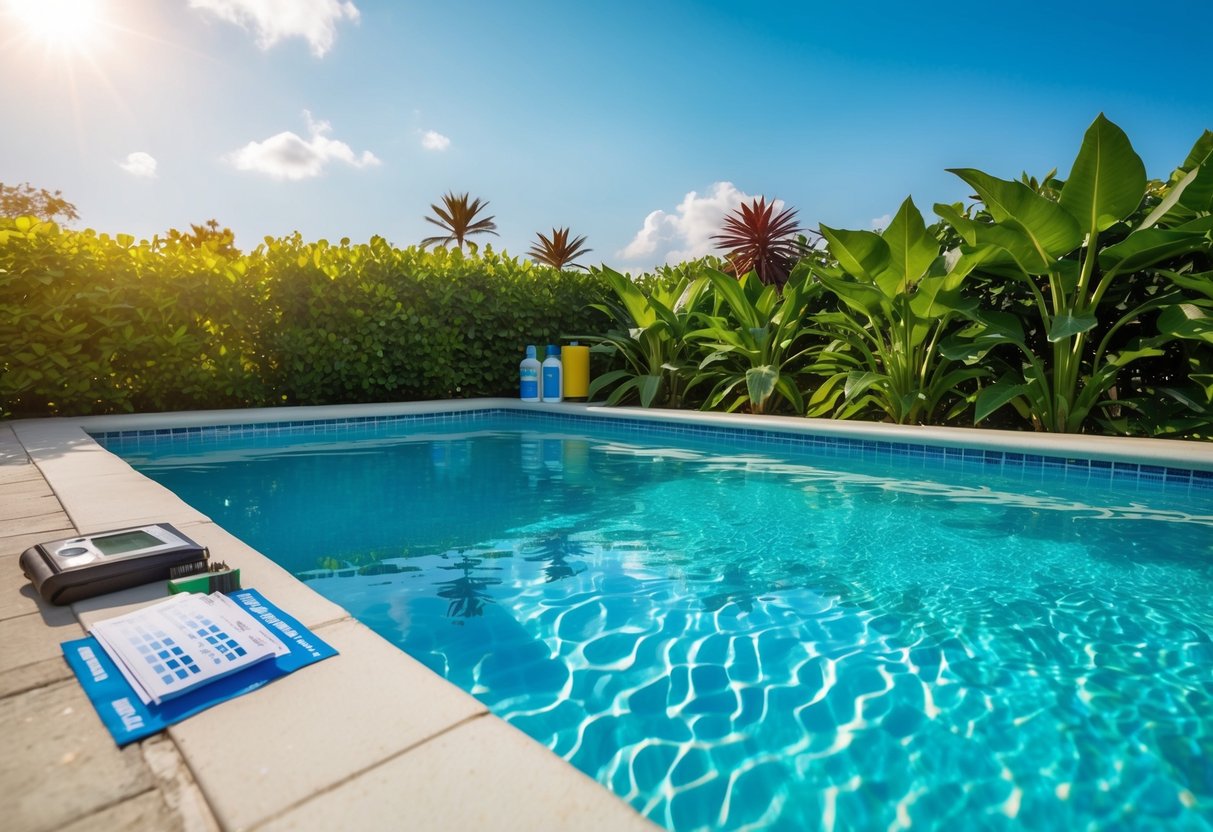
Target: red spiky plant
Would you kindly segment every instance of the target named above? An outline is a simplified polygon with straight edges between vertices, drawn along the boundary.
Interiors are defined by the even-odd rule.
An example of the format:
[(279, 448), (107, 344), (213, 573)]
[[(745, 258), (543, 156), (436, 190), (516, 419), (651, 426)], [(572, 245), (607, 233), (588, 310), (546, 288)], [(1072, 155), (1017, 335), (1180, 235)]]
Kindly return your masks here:
[(569, 240), (569, 228), (553, 229), (551, 239), (541, 233), (537, 233), (537, 240), (527, 254), (536, 262), (557, 269), (584, 268), (572, 261), (592, 250), (584, 246), (586, 239), (584, 235)]
[(763, 283), (781, 285), (785, 283), (800, 254), (797, 236), (802, 230), (796, 220), (796, 209), (786, 208), (776, 214), (774, 200), (769, 205), (763, 196), (749, 204), (743, 203), (731, 214), (726, 217), (721, 232), (712, 237), (726, 252), (725, 256), (730, 265), (730, 271), (739, 277), (753, 270)]

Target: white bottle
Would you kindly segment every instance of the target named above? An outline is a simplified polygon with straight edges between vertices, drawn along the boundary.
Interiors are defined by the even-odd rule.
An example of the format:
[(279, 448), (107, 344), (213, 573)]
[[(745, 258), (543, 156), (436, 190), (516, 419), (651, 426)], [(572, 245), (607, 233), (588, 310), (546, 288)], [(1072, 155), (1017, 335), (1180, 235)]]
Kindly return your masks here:
[(542, 364), (542, 395), (543, 401), (556, 403), (562, 401), (563, 370), (556, 345), (547, 345), (547, 356)]
[(534, 345), (526, 347), (526, 356), (520, 363), (520, 400), (524, 402), (541, 402), (540, 389), (540, 381), (541, 365), (537, 358), (537, 349)]

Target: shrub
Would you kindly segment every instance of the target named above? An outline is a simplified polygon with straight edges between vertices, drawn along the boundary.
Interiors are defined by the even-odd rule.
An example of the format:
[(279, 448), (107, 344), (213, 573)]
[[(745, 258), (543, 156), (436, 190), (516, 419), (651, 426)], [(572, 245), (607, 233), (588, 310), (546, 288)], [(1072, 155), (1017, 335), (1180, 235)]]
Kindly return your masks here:
[(28, 217), (0, 220), (0, 412), (22, 416), (351, 402), (514, 394), (518, 359), (526, 343), (554, 343), (563, 332), (596, 331), (605, 323), (591, 305), (604, 299), (607, 289), (592, 275), (538, 267), (486, 249), (481, 257), (455, 250), (398, 249), (379, 237), (360, 245), (303, 242), (299, 236), (269, 240), (245, 256), (209, 241), (197, 246), (172, 239), (135, 242), (130, 236), (66, 230)]

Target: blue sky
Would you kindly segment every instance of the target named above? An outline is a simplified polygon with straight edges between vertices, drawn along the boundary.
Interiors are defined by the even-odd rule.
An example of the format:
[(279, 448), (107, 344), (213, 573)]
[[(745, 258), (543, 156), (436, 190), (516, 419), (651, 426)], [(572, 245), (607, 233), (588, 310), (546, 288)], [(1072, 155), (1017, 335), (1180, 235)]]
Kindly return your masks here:
[(1213, 120), (1213, 4), (1205, 0), (1083, 3), (743, 2), (564, 2), (261, 0), (0, 0), (0, 181), (62, 190), (81, 212), (76, 226), (146, 236), (214, 218), (233, 229), (242, 248), (299, 230), (305, 239), (383, 236), (400, 246), (415, 243), (433, 231), (422, 219), (448, 189), (487, 199), (500, 231), (493, 247), (523, 255), (537, 232), (568, 225), (594, 249), (583, 261), (635, 269), (706, 252), (722, 215), (746, 197), (765, 195), (797, 208), (804, 226), (873, 227), (909, 194), (928, 215), (933, 202), (963, 200), (967, 189), (944, 168), (976, 167), (997, 175), (1067, 173), (1086, 127), (1101, 110), (1127, 131), (1152, 176), (1165, 177)]

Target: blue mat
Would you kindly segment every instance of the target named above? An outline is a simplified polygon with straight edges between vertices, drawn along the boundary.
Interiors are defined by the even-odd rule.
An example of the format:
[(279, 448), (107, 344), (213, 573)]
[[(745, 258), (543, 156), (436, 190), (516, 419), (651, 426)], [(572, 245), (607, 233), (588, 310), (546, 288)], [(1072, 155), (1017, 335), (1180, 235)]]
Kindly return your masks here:
[(279, 637), (291, 649), (288, 654), (262, 661), (158, 705), (143, 703), (97, 640), (91, 637), (64, 642), (60, 647), (101, 719), (120, 747), (141, 739), (224, 701), (246, 694), (309, 664), (337, 655), (337, 651), (252, 589), (243, 589), (227, 594)]

